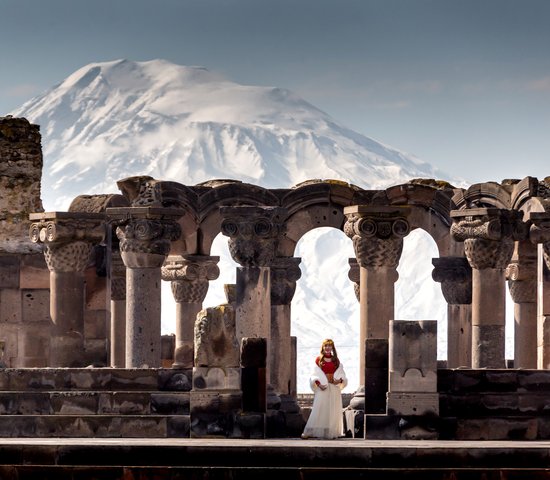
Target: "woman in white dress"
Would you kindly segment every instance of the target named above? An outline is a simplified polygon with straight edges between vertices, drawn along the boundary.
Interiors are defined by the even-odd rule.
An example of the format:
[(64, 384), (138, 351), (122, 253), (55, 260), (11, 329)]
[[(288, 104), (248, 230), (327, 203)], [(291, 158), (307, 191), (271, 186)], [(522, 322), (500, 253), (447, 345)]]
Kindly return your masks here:
[(322, 344), (320, 354), (315, 361), (315, 367), (310, 379), (310, 385), (315, 394), (311, 413), (301, 438), (320, 438), (331, 439), (343, 436), (343, 416), (341, 391), (347, 384), (347, 379), (342, 365), (338, 358), (334, 343), (331, 339), (325, 339)]

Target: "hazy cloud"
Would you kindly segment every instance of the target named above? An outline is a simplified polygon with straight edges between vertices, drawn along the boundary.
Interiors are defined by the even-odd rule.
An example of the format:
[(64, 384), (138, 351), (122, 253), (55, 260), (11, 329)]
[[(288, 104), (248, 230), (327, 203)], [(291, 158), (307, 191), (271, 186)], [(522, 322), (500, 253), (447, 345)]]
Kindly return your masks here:
[(527, 83), (527, 89), (531, 91), (548, 92), (550, 92), (550, 76), (546, 76), (535, 80), (533, 80)]
[(43, 89), (37, 85), (28, 83), (30, 84), (19, 84), (13, 87), (7, 88), (5, 92), (7, 96), (12, 97), (29, 97), (40, 92)]

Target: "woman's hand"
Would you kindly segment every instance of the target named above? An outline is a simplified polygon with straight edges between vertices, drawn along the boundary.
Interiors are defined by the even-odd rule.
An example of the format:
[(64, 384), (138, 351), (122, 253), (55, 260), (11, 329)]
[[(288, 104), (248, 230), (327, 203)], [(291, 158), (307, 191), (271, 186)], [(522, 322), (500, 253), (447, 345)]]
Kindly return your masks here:
[(328, 386), (329, 385), (324, 385), (320, 384), (318, 385), (321, 390), (326, 390)]

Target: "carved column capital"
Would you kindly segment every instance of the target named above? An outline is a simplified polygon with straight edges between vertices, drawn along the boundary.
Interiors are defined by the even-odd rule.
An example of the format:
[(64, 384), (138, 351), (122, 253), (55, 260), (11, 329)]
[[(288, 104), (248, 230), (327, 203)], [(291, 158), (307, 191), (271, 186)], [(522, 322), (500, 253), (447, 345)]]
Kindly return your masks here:
[(515, 303), (535, 303), (537, 295), (537, 270), (535, 261), (522, 261), (514, 260), (506, 267), (506, 277), (508, 281), (509, 290), (512, 298)]
[(345, 207), (344, 212), (347, 218), (344, 227), (344, 233), (352, 239), (356, 256), (360, 266), (364, 268), (373, 267), (397, 267), (403, 246), (403, 239), (410, 231), (410, 226), (406, 218), (409, 212), (408, 207), (372, 206), (360, 206)]
[(522, 222), (520, 212), (511, 210), (492, 208), (478, 208), (450, 212), (453, 222), (451, 229), (451, 234), (455, 241), (464, 241), (465, 253), (472, 268), (480, 269), (504, 269), (509, 263), (513, 253), (515, 241), (527, 238), (527, 225)]
[(42, 243), (44, 247), (44, 255), (49, 270), (55, 272), (83, 272), (88, 265), (93, 246), (102, 242), (105, 236), (105, 220), (103, 214), (98, 214), (63, 212), (53, 212), (51, 213), (39, 213), (30, 215), (31, 225), (29, 231), (30, 240), (34, 243)]
[(107, 212), (112, 221), (117, 225), (116, 234), (120, 242), (120, 251), (125, 265), (129, 268), (160, 268), (170, 251), (172, 241), (177, 240), (181, 234), (181, 228), (177, 221), (184, 211), (168, 208), (146, 207), (125, 207), (123, 208), (108, 208)]
[(229, 237), (229, 248), (232, 258), (242, 266), (270, 266), (275, 256), (279, 236), (283, 234), (285, 230), (284, 218), (287, 212), (285, 208), (274, 207), (238, 206), (236, 207), (220, 207), (220, 213), (223, 218), (221, 229), (222, 234)]
[(443, 257), (431, 259), (434, 266), (432, 277), (434, 281), (441, 283), (442, 292), (448, 304), (454, 305), (471, 304), (472, 300), (472, 269), (465, 257)]
[(275, 257), (270, 266), (271, 290), (271, 305), (290, 305), (295, 292), (297, 280), (301, 277), (301, 270), (299, 266), (302, 258), (294, 257)]
[(219, 256), (193, 255), (186, 255), (184, 256), (168, 256), (161, 270), (162, 279), (166, 281), (171, 281), (171, 288), (176, 302), (181, 303), (202, 303), (208, 291), (209, 282), (218, 278), (220, 272), (218, 266)]

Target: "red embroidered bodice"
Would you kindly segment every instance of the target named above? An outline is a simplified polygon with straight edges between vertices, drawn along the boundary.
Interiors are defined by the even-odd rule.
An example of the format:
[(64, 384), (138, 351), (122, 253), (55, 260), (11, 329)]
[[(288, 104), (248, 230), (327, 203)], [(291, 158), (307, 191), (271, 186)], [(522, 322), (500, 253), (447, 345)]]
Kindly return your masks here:
[(325, 361), (323, 365), (319, 365), (320, 359), (320, 357), (317, 357), (315, 361), (316, 363), (321, 369), (325, 374), (334, 374), (337, 368), (337, 366), (334, 361), (329, 362)]

